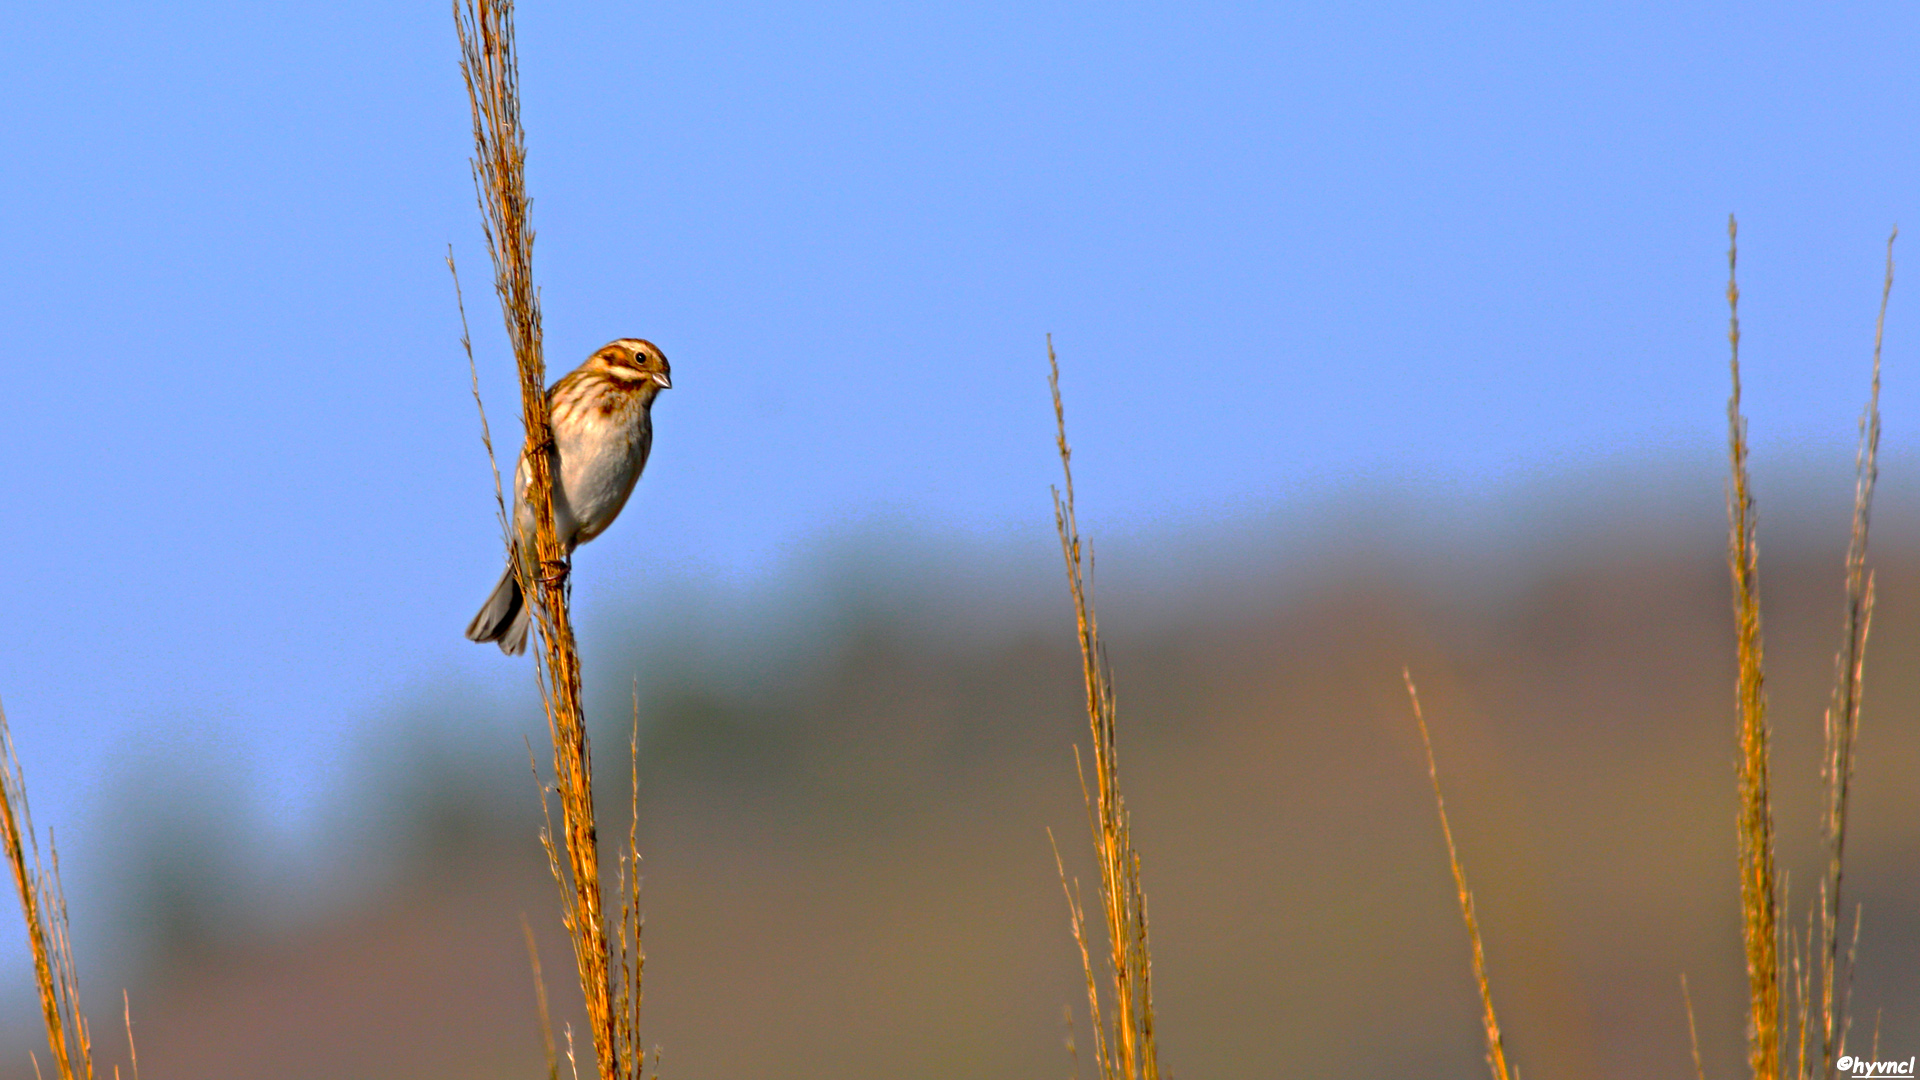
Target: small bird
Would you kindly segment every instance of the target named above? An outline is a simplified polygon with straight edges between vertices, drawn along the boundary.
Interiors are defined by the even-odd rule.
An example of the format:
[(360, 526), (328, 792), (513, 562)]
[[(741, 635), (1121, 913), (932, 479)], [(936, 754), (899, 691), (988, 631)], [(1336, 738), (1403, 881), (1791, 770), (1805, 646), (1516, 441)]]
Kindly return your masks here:
[[(604, 532), (623, 509), (648, 460), (652, 440), (651, 405), (660, 391), (671, 387), (669, 361), (653, 342), (623, 337), (604, 346), (548, 389), (554, 442), (549, 459), (556, 535), (567, 555)], [(535, 513), (527, 501), (528, 459), (524, 450), (515, 473), (513, 549), (505, 573), (465, 632), (475, 642), (496, 642), (506, 655), (524, 653), (532, 613), (513, 567), (523, 544), (530, 551), (535, 537)]]

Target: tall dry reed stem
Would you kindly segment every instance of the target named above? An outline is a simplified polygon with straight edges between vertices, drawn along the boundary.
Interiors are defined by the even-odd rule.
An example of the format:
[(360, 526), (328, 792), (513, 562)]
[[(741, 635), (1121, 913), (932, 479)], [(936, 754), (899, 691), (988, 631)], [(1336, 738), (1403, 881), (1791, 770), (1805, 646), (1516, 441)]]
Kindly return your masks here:
[(1409, 671), (1402, 670), (1413, 714), (1424, 746), (1439, 818), (1461, 909), (1470, 942), (1473, 969), (1483, 1008), (1483, 1026), (1487, 1049), (1486, 1057), (1493, 1080), (1511, 1080), (1502, 1034), (1497, 1020), (1488, 978), (1483, 944), (1472, 895), (1467, 886), (1463, 868), (1459, 860), (1437, 773), (1437, 766), (1430, 737), (1414, 682)]
[(572, 944), (601, 1080), (623, 1080), (640, 1074), (637, 1039), (624, 1002), (638, 1003), (638, 968), (613, 963), (604, 911), (589, 746), (581, 700), (579, 661), (569, 613), (568, 562), (555, 530), (552, 502), (553, 438), (545, 379), (539, 294), (532, 277), (533, 231), (525, 185), (525, 138), (521, 124), (512, 0), (455, 0), (453, 8), (476, 145), (472, 170), (498, 298), (518, 370), (526, 448), (521, 461), (527, 475), (522, 496), (534, 512), (534, 536), (509, 535), (509, 556), (535, 617), (542, 647), (538, 675), (554, 753), (552, 786), (560, 805), (563, 842), (556, 847), (550, 817), (542, 842), (561, 893), (562, 919)]
[[(32, 823), (23, 775), (4, 712), (0, 708), (0, 844), (4, 846), (22, 908), (53, 1065), (60, 1080), (92, 1079), (94, 1073), (89, 1023), (82, 1012), (67, 909), (60, 878), (58, 854), (49, 837), (50, 864), (42, 866), (37, 832)], [(129, 1007), (128, 1037), (132, 1039)]]
[[(637, 769), (638, 697), (636, 684), (633, 699), (633, 720), (630, 737), (631, 767), (630, 826), (625, 848), (619, 856), (616, 883), (619, 912), (607, 961), (610, 987), (607, 1005), (611, 1019), (613, 1055), (622, 1080), (638, 1080), (645, 1072), (645, 1048), (641, 1033), (642, 983), (645, 957), (642, 945), (643, 920), (640, 905), (639, 855), (637, 845), (638, 778)], [(563, 912), (569, 898), (562, 854), (555, 842), (547, 785), (540, 782), (537, 762), (529, 745), (529, 762), (539, 786), (543, 825), (539, 838), (552, 875), (562, 886)], [(551, 1049), (551, 1024), (545, 1017), (544, 987), (536, 986), (541, 1000), (543, 1038)], [(653, 1078), (657, 1080), (659, 1051), (656, 1046)], [(569, 1033), (568, 1062), (574, 1062)], [(535, 979), (540, 983), (536, 958)], [(600, 1075), (606, 1075), (603, 1057)]]
[[(1824, 718), (1822, 838), (1827, 856), (1817, 903), (1809, 906), (1804, 932), (1791, 925), (1788, 880), (1777, 870), (1770, 785), (1771, 758), (1758, 587), (1758, 550), (1741, 382), (1736, 218), (1729, 214), (1728, 285), (1731, 394), (1728, 405), (1730, 479), (1727, 497), (1729, 521), (1728, 551), (1737, 652), (1736, 710), (1739, 747), (1737, 832), (1743, 939), (1749, 980), (1748, 1021), (1749, 1065), (1753, 1080), (1784, 1080), (1783, 1068), (1790, 1060), (1796, 1080), (1813, 1080), (1817, 1051), (1819, 1080), (1831, 1079), (1850, 1030), (1850, 990), (1860, 931), (1858, 910), (1844, 959), (1840, 948), (1845, 835), (1863, 688), (1864, 661), (1875, 598), (1874, 581), (1866, 560), (1881, 425), (1879, 403), (1885, 319), (1893, 282), (1896, 227), (1888, 241), (1885, 276), (1874, 340), (1871, 391), (1860, 424), (1855, 496), (1846, 566), (1846, 608), (1830, 700)], [(1473, 954), (1474, 973), (1482, 996), (1489, 1064), (1495, 1080), (1507, 1080), (1508, 1069), (1489, 988), (1477, 919), (1453, 841), (1428, 734), (1410, 675), (1406, 684), (1426, 751), (1437, 806)], [(1703, 1077), (1690, 993), (1684, 973), (1681, 980), (1696, 1076)], [(1783, 1044), (1791, 1037), (1790, 1058), (1783, 1060)], [(1819, 1031), (1818, 1048), (1811, 1045), (1816, 1022)]]
[[(1828, 861), (1821, 890), (1820, 923), (1821, 1077), (1830, 1076), (1844, 1050), (1850, 1020), (1848, 1013), (1853, 956), (1850, 949), (1843, 963), (1840, 952), (1844, 848), (1854, 756), (1863, 692), (1864, 663), (1875, 598), (1874, 579), (1866, 564), (1871, 508), (1878, 471), (1877, 452), (1881, 429), (1879, 403), (1885, 318), (1894, 276), (1893, 250), (1898, 228), (1888, 238), (1882, 300), (1876, 322), (1870, 396), (1860, 421), (1856, 468), (1856, 488), (1845, 574), (1846, 600), (1842, 645), (1836, 654), (1833, 691), (1823, 719), (1823, 776), (1826, 792), (1821, 831)], [(1855, 916), (1855, 941), (1860, 922)]]
[(1730, 525), (1729, 546), (1737, 652), (1738, 795), (1739, 803), (1737, 823), (1743, 936), (1749, 981), (1749, 1064), (1754, 1080), (1780, 1080), (1780, 975), (1778, 911), (1770, 783), (1769, 733), (1764, 685), (1762, 640), (1757, 577), (1758, 555), (1748, 463), (1746, 422), (1741, 410), (1737, 268), (1737, 221), (1730, 215), (1727, 296), (1730, 308), (1731, 392), (1728, 409), (1731, 478), (1727, 499)]
[[(1757, 550), (1740, 382), (1736, 222), (1729, 216), (1729, 300), (1732, 392), (1729, 403), (1729, 562), (1732, 573), (1738, 667), (1737, 706), (1740, 748), (1738, 828), (1743, 924), (1749, 979), (1749, 1063), (1754, 1080), (1780, 1080), (1789, 1061), (1796, 1080), (1831, 1077), (1850, 1031), (1850, 988), (1859, 935), (1857, 911), (1850, 945), (1841, 952), (1845, 839), (1864, 682), (1864, 665), (1875, 600), (1874, 578), (1866, 562), (1881, 429), (1879, 403), (1885, 319), (1893, 282), (1896, 230), (1889, 236), (1881, 302), (1875, 328), (1870, 395), (1859, 425), (1855, 494), (1846, 564), (1842, 645), (1836, 652), (1833, 685), (1823, 721), (1821, 834), (1826, 857), (1816, 901), (1808, 910), (1804, 932), (1791, 926), (1785, 880), (1776, 867), (1770, 794), (1770, 756), (1757, 581)], [(1782, 1060), (1783, 1044), (1792, 1037), (1791, 1059)]]
[(1119, 786), (1116, 709), (1108, 657), (1100, 640), (1092, 596), (1092, 556), (1077, 531), (1070, 449), (1067, 441), (1057, 359), (1049, 334), (1050, 385), (1056, 418), (1056, 442), (1064, 473), (1064, 491), (1053, 490), (1056, 523), (1076, 617), (1093, 751), (1095, 784), (1089, 789), (1077, 745), (1075, 752), (1099, 871), (1112, 982), (1110, 1027), (1105, 1019), (1085, 931), (1085, 915), (1076, 890), (1068, 886), (1063, 864), (1061, 870), (1074, 937), (1081, 951), (1088, 989), (1096, 1059), (1104, 1080), (1158, 1080), (1159, 1066), (1154, 1020), (1147, 910), (1141, 883), (1140, 859), (1131, 841), (1129, 816)]

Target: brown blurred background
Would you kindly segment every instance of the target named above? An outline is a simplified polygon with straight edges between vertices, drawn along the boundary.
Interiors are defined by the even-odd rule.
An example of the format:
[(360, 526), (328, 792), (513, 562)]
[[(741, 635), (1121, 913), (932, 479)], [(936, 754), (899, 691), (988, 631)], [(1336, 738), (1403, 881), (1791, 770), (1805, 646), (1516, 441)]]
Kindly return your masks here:
[[(1468, 953), (1400, 668), (1420, 682), (1463, 860), (1480, 908), (1497, 1006), (1523, 1076), (1568, 1079), (1692, 1076), (1679, 976), (1689, 975), (1708, 1075), (1739, 1073), (1743, 1000), (1734, 872), (1730, 616), (1716, 491), (1705, 481), (1666, 501), (1631, 492), (1505, 507), (1497, 522), (1426, 532), (1416, 512), (1354, 511), (1311, 536), (1257, 528), (1117, 543), (1102, 556), (1099, 600), (1120, 688), (1123, 779), (1146, 867), (1162, 1045), (1173, 1077), (1464, 1077), (1485, 1075)], [(602, 807), (624, 810), (628, 681), (643, 652), (640, 837), (645, 865), (647, 1027), (667, 1077), (1067, 1077), (1065, 1008), (1086, 1044), (1085, 998), (1045, 829), (1084, 878), (1086, 835), (1070, 745), (1086, 736), (1064, 584), (1044, 564), (953, 551), (916, 560), (912, 538), (862, 541), (818, 566), (813, 598), (764, 625), (723, 631), (726, 609), (641, 603), (586, 628)], [(327, 888), (276, 889), (218, 803), (218, 773), (184, 779), (115, 819), (123, 855), (73, 898), (101, 1060), (123, 1060), (117, 986), (129, 985), (143, 1074), (151, 1078), (535, 1077), (541, 1057), (520, 917), (532, 920), (560, 1020), (580, 1012), (541, 856), (524, 747), (461, 740), (463, 709), (500, 709), (454, 690), (404, 705), (406, 739), (367, 751), (367, 783), (338, 829), (348, 868)], [(1864, 1050), (1879, 1016), (1885, 1056), (1920, 1053), (1920, 739), (1912, 658), (1920, 647), (1920, 531), (1889, 516), (1874, 549), (1879, 585), (1847, 882), (1864, 909), (1854, 1045)], [(1846, 491), (1823, 492), (1768, 519), (1762, 550), (1781, 853), (1799, 882), (1813, 879), (1819, 722), (1838, 636)], [(27, 1050), (44, 1048), (28, 998), (14, 995), (0, 1076), (28, 1077)]]

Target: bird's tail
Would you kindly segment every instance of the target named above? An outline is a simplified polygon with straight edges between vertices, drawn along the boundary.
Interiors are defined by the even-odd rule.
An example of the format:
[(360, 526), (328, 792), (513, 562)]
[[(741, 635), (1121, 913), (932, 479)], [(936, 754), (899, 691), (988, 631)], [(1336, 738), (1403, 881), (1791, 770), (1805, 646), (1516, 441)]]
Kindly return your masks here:
[(498, 584), (466, 630), (466, 638), (478, 642), (497, 642), (504, 654), (517, 655), (525, 651), (531, 618), (531, 610), (523, 595), (513, 563), (509, 563)]

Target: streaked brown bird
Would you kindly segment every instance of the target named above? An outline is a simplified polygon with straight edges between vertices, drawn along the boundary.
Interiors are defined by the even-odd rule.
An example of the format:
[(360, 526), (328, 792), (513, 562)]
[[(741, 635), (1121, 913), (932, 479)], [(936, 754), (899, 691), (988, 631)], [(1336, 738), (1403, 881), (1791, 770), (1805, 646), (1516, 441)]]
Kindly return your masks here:
[[(651, 406), (660, 391), (671, 387), (669, 362), (657, 346), (643, 339), (620, 338), (602, 347), (548, 390), (554, 438), (550, 456), (556, 534), (566, 554), (601, 534), (621, 512), (647, 463), (652, 441)], [(513, 568), (520, 550), (531, 550), (535, 534), (534, 512), (526, 500), (528, 465), (524, 450), (515, 473), (513, 553), (499, 582), (465, 632), (475, 642), (497, 642), (504, 654), (517, 655), (524, 651), (532, 614)]]

